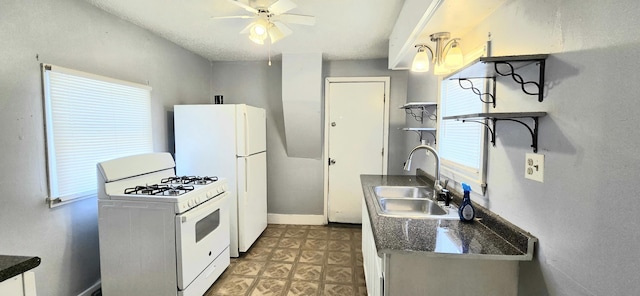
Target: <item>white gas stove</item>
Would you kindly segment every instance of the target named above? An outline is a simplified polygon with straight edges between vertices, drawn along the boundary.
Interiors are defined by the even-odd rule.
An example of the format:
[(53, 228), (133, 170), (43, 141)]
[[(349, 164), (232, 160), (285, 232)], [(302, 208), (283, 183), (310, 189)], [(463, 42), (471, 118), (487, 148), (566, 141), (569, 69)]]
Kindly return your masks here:
[(98, 164), (99, 228), (102, 286), (102, 295), (159, 295), (202, 296), (229, 264), (229, 203), (227, 195), (228, 186), (225, 179), (212, 176), (175, 176), (173, 159), (169, 153), (150, 153), (111, 160)]

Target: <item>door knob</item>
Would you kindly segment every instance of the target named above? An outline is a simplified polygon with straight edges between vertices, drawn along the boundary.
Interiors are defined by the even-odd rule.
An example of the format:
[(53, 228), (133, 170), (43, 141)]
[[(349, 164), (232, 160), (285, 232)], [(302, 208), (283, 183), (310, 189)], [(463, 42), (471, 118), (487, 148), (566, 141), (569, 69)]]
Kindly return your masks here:
[(336, 163), (335, 159), (331, 159), (330, 157), (329, 161), (329, 165), (332, 165)]
[(336, 125), (336, 122), (332, 122), (331, 125), (333, 127), (337, 126)]

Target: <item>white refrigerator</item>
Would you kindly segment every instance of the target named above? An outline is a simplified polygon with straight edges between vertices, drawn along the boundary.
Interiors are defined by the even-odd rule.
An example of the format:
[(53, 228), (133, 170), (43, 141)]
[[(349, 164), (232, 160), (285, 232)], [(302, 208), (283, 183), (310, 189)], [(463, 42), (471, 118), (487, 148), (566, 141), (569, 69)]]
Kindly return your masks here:
[(188, 175), (225, 177), (228, 181), (231, 200), (231, 227), (230, 252), (232, 257), (238, 257), (240, 252), (246, 252), (267, 226), (266, 140), (266, 117), (264, 109), (241, 104), (209, 104), (205, 105), (174, 105), (175, 146), (176, 172), (178, 176)]

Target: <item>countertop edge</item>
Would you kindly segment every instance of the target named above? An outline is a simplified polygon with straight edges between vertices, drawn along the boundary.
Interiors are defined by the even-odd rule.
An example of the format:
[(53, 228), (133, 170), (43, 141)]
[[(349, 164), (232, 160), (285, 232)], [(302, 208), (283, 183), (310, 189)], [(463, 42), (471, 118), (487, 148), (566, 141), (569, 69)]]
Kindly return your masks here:
[[(14, 277), (32, 269), (40, 265), (42, 259), (38, 257), (14, 256), (10, 256), (2, 255), (0, 258), (0, 265), (2, 269), (0, 269), (0, 283), (6, 280)], [(8, 264), (1, 264), (5, 261), (11, 261), (10, 265), (4, 266)]]
[(381, 258), (386, 254), (414, 255), (435, 258), (444, 258), (467, 259), (477, 260), (512, 261), (532, 261), (532, 254), (516, 255), (496, 255), (474, 254), (461, 254), (441, 253), (425, 251), (412, 251), (404, 250), (384, 249), (378, 251), (377, 255)]

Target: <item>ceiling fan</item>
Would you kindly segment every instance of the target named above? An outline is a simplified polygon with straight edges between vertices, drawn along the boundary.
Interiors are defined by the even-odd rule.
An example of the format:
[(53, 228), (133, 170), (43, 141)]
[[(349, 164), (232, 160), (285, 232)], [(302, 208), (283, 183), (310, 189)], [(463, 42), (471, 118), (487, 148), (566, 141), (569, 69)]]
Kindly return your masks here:
[(252, 15), (222, 16), (218, 17), (213, 17), (213, 19), (255, 19), (239, 32), (242, 34), (249, 34), (249, 39), (258, 44), (263, 44), (268, 36), (270, 39), (270, 43), (274, 43), (284, 38), (294, 32), (284, 23), (308, 25), (310, 26), (315, 24), (315, 16), (285, 13), (298, 6), (290, 0), (278, 0), (267, 7), (255, 7), (237, 0), (226, 0), (254, 14)]

